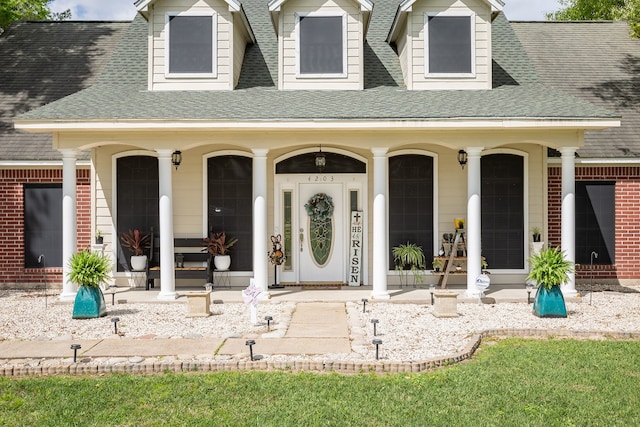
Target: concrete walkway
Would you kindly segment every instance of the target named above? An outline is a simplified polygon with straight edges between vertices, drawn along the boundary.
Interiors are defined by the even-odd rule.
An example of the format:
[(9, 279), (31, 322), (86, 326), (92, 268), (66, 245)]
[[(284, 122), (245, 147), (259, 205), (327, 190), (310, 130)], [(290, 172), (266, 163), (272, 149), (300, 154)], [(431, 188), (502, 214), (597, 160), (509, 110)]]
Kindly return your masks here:
[[(483, 334), (474, 335), (466, 348), (456, 354), (416, 361), (365, 360), (349, 358), (364, 345), (356, 340), (351, 342), (347, 311), (353, 309), (351, 302), (361, 308), (363, 298), (370, 304), (431, 304), (431, 289), (424, 287), (390, 288), (391, 300), (372, 300), (370, 288), (344, 288), (336, 290), (305, 290), (297, 288), (270, 291), (272, 302), (295, 302), (295, 309), (290, 316), (268, 332), (265, 327), (259, 334), (241, 337), (157, 338), (152, 335), (135, 338), (127, 338), (114, 335), (104, 339), (71, 340), (65, 339), (23, 341), (15, 340), (0, 341), (0, 376), (62, 375), (114, 373), (142, 373), (185, 372), (189, 371), (214, 372), (234, 370), (275, 370), (341, 372), (421, 372), (469, 359), (480, 344)], [(113, 303), (187, 304), (185, 293), (197, 288), (179, 288), (177, 300), (161, 301), (157, 299), (159, 290), (117, 288)], [(493, 286), (483, 299), (484, 304), (528, 301), (525, 288)], [(565, 330), (510, 329), (490, 331), (491, 335), (520, 336), (564, 335), (590, 338), (594, 333)], [(217, 300), (232, 303), (242, 301), (241, 288), (215, 289), (211, 296), (214, 304)], [(477, 299), (464, 298), (465, 287), (450, 288), (458, 295), (458, 303), (478, 303)], [(606, 336), (629, 339), (639, 335), (623, 332), (605, 332)], [(248, 338), (256, 341), (253, 347), (254, 361), (249, 356)], [(73, 359), (72, 343), (82, 346), (77, 353), (77, 363)], [(111, 306), (111, 296), (105, 295), (107, 306)]]
[[(74, 356), (70, 344), (81, 344), (77, 354), (78, 358), (92, 357), (115, 358), (173, 356), (183, 359), (217, 354), (230, 356), (249, 352), (245, 338), (153, 339), (134, 339), (117, 337), (100, 340), (0, 341), (0, 359), (21, 359), (66, 358)], [(290, 355), (315, 355), (345, 353), (351, 353), (345, 303), (299, 303), (296, 308), (284, 337), (266, 334), (257, 340), (253, 350), (256, 355), (271, 355), (275, 354)]]
[[(280, 338), (265, 338), (257, 340), (253, 352), (257, 354), (308, 355), (313, 355), (351, 352), (345, 304), (341, 303), (298, 303), (284, 337)], [(225, 355), (232, 355), (247, 352), (246, 339), (227, 339), (218, 354)]]

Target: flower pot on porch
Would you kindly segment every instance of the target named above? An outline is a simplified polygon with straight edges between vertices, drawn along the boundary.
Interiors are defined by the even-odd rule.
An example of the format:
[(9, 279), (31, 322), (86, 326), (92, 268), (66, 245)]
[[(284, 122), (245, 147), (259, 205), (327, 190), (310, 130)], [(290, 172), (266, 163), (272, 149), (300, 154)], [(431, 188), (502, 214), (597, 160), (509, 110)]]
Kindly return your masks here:
[(228, 270), (230, 266), (231, 261), (231, 257), (228, 255), (216, 255), (214, 258), (214, 265), (217, 270), (224, 271)]
[(131, 256), (131, 267), (133, 271), (144, 271), (146, 270), (147, 260), (147, 256), (145, 255), (140, 255), (138, 256)]
[(80, 286), (76, 295), (74, 303), (72, 318), (75, 319), (98, 318), (106, 315), (106, 307), (103, 294), (100, 288), (87, 286)]
[(560, 287), (556, 285), (548, 289), (543, 286), (538, 287), (534, 301), (533, 310), (535, 315), (539, 317), (567, 317), (566, 305)]

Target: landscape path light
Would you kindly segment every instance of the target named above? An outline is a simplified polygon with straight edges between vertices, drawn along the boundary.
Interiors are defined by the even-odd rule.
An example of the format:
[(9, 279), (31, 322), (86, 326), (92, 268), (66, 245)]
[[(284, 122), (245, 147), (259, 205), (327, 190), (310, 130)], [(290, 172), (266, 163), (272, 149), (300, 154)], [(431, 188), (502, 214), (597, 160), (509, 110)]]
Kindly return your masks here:
[(535, 284), (531, 282), (527, 282), (525, 285), (525, 287), (527, 291), (527, 303), (530, 304), (531, 304), (531, 297), (530, 299), (531, 293), (535, 287)]
[(376, 346), (376, 360), (379, 360), (379, 347), (382, 343), (382, 340), (380, 339), (375, 339), (371, 342)]
[(117, 325), (120, 320), (119, 317), (113, 317), (110, 321), (114, 323), (114, 334), (118, 334), (118, 329)]
[(71, 346), (70, 348), (74, 351), (73, 362), (76, 363), (77, 359), (77, 350), (82, 348), (80, 344), (71, 344)]
[(252, 348), (254, 344), (255, 346), (255, 340), (248, 340), (244, 343), (248, 346), (249, 346), (250, 356), (250, 360), (253, 361), (254, 361), (253, 351)]
[(377, 325), (379, 322), (379, 320), (377, 319), (371, 319), (371, 323), (373, 324), (373, 335), (376, 336), (377, 336)]

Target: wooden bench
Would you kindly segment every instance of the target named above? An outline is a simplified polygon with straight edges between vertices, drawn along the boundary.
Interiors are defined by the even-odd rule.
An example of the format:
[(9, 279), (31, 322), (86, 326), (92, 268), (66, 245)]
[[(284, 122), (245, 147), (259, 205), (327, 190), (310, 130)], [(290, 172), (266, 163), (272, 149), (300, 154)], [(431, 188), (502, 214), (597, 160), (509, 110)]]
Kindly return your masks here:
[[(213, 282), (213, 258), (209, 253), (201, 251), (204, 247), (203, 242), (203, 238), (174, 238), (174, 256), (183, 255), (183, 267), (174, 266), (175, 272), (175, 278), (188, 279), (201, 279), (208, 283)], [(160, 279), (160, 237), (151, 229), (151, 242), (147, 266), (147, 271), (146, 290), (155, 287), (155, 279)]]

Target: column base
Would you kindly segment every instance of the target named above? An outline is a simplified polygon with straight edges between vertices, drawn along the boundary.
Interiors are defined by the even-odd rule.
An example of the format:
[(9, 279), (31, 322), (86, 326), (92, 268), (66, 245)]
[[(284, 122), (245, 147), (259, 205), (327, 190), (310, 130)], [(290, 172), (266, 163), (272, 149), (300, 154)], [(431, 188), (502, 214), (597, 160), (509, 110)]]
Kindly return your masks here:
[(169, 301), (177, 299), (178, 295), (176, 292), (171, 292), (163, 293), (162, 291), (158, 294), (157, 298), (158, 300), (162, 300)]
[(267, 301), (271, 299), (271, 295), (269, 291), (262, 291), (258, 297), (259, 302), (260, 301)]
[(372, 291), (370, 298), (373, 300), (388, 300), (390, 299), (390, 295), (388, 292), (384, 291), (383, 292), (377, 291)]
[(478, 290), (477, 289), (473, 290), (467, 289), (464, 294), (466, 298), (472, 298), (476, 299), (480, 297), (481, 292)]
[(59, 300), (62, 302), (71, 302), (75, 301), (77, 291), (63, 291), (59, 296)]
[(574, 288), (565, 288), (561, 287), (561, 290), (564, 297), (568, 297), (570, 298), (577, 297), (578, 293), (576, 289)]

